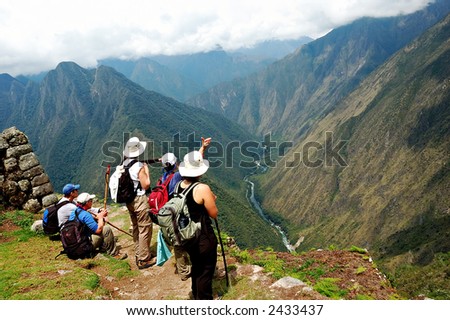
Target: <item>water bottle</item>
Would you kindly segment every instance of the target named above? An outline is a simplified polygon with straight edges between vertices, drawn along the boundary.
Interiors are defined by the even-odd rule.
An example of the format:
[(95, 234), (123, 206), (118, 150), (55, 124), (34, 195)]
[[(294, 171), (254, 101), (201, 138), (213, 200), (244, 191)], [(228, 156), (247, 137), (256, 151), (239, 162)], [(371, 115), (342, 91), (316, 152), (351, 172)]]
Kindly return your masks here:
[(179, 217), (178, 224), (180, 229), (184, 229), (189, 223), (189, 217), (186, 216), (186, 215), (182, 215)]

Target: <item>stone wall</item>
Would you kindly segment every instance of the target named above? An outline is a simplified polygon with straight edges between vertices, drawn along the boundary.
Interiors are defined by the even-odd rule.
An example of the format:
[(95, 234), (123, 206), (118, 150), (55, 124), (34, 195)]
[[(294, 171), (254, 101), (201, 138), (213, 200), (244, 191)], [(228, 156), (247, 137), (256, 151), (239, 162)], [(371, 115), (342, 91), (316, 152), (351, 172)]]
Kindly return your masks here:
[(35, 213), (48, 206), (59, 201), (48, 176), (45, 172), (38, 159), (34, 153), (26, 135), (15, 127), (11, 127), (3, 131), (0, 135), (0, 201), (6, 209), (21, 209)]

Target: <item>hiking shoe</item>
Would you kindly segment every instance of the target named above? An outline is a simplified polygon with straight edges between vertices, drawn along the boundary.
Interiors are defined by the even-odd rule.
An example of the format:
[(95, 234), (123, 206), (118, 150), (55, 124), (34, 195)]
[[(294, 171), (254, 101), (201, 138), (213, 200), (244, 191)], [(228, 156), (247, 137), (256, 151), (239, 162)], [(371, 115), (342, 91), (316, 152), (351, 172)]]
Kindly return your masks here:
[(156, 257), (153, 258), (147, 261), (138, 261), (137, 265), (138, 267), (138, 269), (143, 269), (148, 268), (156, 264)]
[(180, 277), (181, 281), (186, 281), (192, 276), (189, 274), (187, 275), (181, 275)]

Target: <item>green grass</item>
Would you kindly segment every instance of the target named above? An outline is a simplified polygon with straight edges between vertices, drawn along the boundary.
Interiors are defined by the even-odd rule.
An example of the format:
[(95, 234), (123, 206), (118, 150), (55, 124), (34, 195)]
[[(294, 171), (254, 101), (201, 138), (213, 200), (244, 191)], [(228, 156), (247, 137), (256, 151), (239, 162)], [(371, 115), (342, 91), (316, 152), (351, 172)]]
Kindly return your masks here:
[(110, 257), (81, 260), (73, 261), (62, 255), (55, 259), (62, 249), (60, 241), (51, 241), (47, 236), (36, 234), (28, 229), (34, 220), (33, 215), (22, 211), (13, 211), (0, 215), (1, 219), (0, 224), (8, 222), (20, 226), (20, 229), (13, 231), (5, 231), (1, 233), (0, 240), (0, 300), (26, 300), (30, 299), (49, 300), (78, 299), (82, 300), (103, 298), (108, 296), (109, 292), (101, 286), (101, 281), (94, 269), (103, 268), (109, 276), (120, 278), (134, 274), (126, 262), (116, 260)]
[(360, 267), (359, 266), (355, 272), (355, 274), (360, 274), (364, 273), (367, 269), (365, 267), (361, 266)]
[(343, 298), (348, 294), (347, 290), (344, 290), (340, 288), (335, 283), (340, 281), (340, 279), (332, 278), (324, 278), (322, 279), (321, 279), (315, 284), (313, 288), (320, 293), (324, 295), (333, 299), (339, 299)]

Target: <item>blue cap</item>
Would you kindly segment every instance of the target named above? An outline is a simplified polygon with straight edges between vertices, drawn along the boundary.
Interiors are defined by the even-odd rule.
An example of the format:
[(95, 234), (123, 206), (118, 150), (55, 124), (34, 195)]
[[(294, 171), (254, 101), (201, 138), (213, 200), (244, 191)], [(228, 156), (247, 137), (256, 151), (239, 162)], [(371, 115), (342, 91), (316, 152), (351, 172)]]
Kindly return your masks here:
[(78, 183), (77, 185), (73, 184), (66, 184), (63, 188), (63, 194), (66, 195), (70, 194), (73, 190), (78, 190), (80, 189), (80, 185)]

